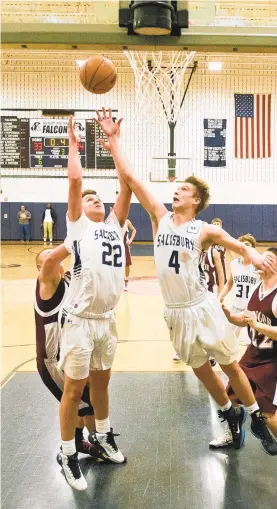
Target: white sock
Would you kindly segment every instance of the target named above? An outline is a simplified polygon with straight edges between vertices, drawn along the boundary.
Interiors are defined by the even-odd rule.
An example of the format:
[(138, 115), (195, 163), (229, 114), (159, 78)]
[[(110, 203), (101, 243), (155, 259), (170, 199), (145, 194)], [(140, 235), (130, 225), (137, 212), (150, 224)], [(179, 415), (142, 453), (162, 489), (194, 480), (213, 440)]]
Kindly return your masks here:
[(102, 434), (110, 432), (110, 422), (109, 415), (106, 419), (100, 420), (95, 419), (96, 432), (98, 433), (102, 433)]
[(248, 407), (246, 407), (246, 408), (248, 415), (250, 415), (258, 410), (259, 410), (259, 407), (256, 401), (254, 404)]
[(76, 453), (76, 451), (75, 436), (72, 440), (66, 441), (62, 441), (62, 451), (64, 455), (70, 456)]
[(224, 406), (219, 408), (223, 411), (228, 411), (232, 406), (232, 404), (230, 400), (229, 400), (227, 404)]

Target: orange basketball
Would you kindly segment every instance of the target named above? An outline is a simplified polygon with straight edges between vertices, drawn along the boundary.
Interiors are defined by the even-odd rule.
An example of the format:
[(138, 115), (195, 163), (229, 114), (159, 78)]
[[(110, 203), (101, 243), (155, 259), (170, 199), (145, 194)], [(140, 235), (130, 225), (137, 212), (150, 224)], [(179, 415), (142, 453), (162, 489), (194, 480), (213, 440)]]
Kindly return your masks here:
[(84, 63), (80, 70), (80, 79), (83, 86), (90, 92), (97, 94), (102, 94), (106, 93), (112, 89), (115, 84), (117, 76), (117, 72), (113, 62), (101, 55), (96, 55), (87, 59)]

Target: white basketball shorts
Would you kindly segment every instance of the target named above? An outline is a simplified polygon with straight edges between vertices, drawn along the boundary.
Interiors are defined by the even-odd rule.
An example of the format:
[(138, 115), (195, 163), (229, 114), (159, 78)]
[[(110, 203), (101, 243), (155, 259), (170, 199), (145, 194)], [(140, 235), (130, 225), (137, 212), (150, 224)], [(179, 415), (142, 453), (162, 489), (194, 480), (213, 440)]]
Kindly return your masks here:
[(184, 362), (193, 368), (199, 368), (208, 361), (210, 357), (214, 357), (219, 364), (228, 365), (240, 358), (240, 354), (238, 342), (231, 325), (225, 316), (219, 301), (212, 292), (206, 292), (198, 303), (182, 307), (165, 307), (165, 319), (170, 332), (170, 338), (176, 352)]
[[(240, 344), (245, 345), (247, 345), (251, 343), (251, 342), (248, 335), (247, 327), (240, 327), (236, 325), (232, 324), (232, 327), (236, 335), (239, 339)], [(244, 309), (240, 309), (234, 306), (232, 306), (231, 311), (231, 313), (236, 315), (237, 314), (241, 313), (245, 310)]]
[(61, 332), (60, 355), (59, 365), (70, 378), (78, 380), (84, 379), (89, 376), (89, 371), (96, 370), (106, 370), (111, 368), (115, 354), (118, 338), (114, 312), (105, 314), (106, 318), (89, 319), (83, 318), (70, 314), (63, 315), (62, 311), (59, 320)]

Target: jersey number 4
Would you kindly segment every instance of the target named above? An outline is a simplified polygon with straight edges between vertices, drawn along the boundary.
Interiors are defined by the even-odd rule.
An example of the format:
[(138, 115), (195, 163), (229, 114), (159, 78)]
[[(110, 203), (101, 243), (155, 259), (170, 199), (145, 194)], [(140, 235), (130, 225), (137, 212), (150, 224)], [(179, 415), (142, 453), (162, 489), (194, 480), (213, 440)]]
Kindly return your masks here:
[(122, 250), (121, 245), (116, 245), (112, 246), (112, 245), (106, 242), (103, 242), (102, 245), (105, 249), (102, 254), (102, 263), (106, 265), (117, 267), (122, 267)]
[(178, 251), (174, 250), (171, 255), (170, 257), (168, 266), (174, 268), (176, 274), (179, 274), (180, 264), (179, 265)]

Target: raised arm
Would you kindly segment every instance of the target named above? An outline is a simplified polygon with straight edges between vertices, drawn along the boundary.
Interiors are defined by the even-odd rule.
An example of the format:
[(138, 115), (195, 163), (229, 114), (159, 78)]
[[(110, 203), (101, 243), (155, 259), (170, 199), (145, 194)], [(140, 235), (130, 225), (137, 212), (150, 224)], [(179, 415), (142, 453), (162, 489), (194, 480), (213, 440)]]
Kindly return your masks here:
[(42, 265), (40, 270), (39, 277), (40, 281), (46, 282), (50, 280), (59, 278), (60, 272), (60, 265), (69, 255), (68, 251), (63, 244), (50, 251)]
[(61, 263), (68, 257), (69, 253), (63, 244), (49, 252), (49, 253), (43, 262), (40, 269), (38, 262), (38, 267), (40, 270), (39, 274), (40, 290), (41, 298), (46, 299), (51, 298), (54, 294), (60, 282), (61, 278)]
[(219, 295), (220, 302), (224, 302), (223, 301), (226, 296), (231, 290), (233, 286), (233, 278), (231, 272), (230, 274), (227, 281)]
[(79, 219), (82, 213), (82, 177), (83, 173), (78, 149), (78, 143), (80, 140), (78, 136), (75, 131), (75, 121), (73, 122), (72, 116), (70, 116), (68, 122), (69, 147), (68, 164), (69, 195), (68, 198), (68, 217), (70, 221), (75, 222)]
[(98, 112), (97, 113), (98, 119), (96, 121), (100, 126), (108, 138), (108, 144), (103, 143), (103, 147), (109, 149), (113, 157), (119, 178), (122, 178), (128, 185), (131, 190), (132, 190), (143, 207), (151, 216), (151, 220), (158, 224), (159, 220), (167, 213), (166, 207), (156, 199), (134, 175), (132, 170), (132, 166), (128, 159), (120, 147), (118, 132), (122, 119), (119, 120), (118, 123), (114, 123), (112, 119), (112, 113), (110, 109), (108, 111), (108, 115), (104, 107), (102, 115)]
[(232, 250), (238, 254), (244, 257), (246, 263), (250, 264), (252, 263), (256, 268), (264, 270), (269, 270), (273, 273), (275, 273), (275, 264), (274, 255), (273, 257), (268, 253), (260, 255), (256, 249), (248, 246), (230, 236), (226, 231), (219, 227), (214, 225), (206, 224), (202, 230), (201, 237), (201, 243), (204, 250), (207, 250), (211, 244), (218, 244), (222, 245), (228, 249)]

